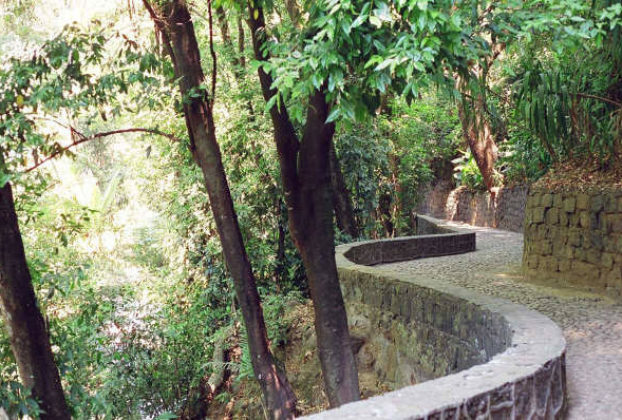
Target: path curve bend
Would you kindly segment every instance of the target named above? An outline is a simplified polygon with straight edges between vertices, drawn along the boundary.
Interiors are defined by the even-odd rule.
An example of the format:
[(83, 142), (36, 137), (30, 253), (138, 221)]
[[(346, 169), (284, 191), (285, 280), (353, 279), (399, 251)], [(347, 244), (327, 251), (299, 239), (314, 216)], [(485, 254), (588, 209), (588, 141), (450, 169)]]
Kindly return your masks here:
[[(358, 299), (364, 304), (376, 306), (381, 310), (391, 312), (410, 326), (424, 324), (471, 348), (479, 348), (484, 362), (448, 375), (307, 417), (311, 419), (483, 419), (562, 418), (566, 408), (565, 340), (559, 327), (547, 317), (524, 306), (458, 286), (432, 270), (417, 274), (417, 261), (432, 264), (439, 259), (449, 260), (467, 255), (475, 259), (480, 250), (475, 251), (475, 232), (430, 218), (418, 216), (418, 230), (428, 234), (390, 240), (360, 242), (339, 246), (335, 252), (343, 290), (347, 300)], [(416, 259), (450, 254), (444, 257)], [(471, 268), (465, 265), (465, 272)]]

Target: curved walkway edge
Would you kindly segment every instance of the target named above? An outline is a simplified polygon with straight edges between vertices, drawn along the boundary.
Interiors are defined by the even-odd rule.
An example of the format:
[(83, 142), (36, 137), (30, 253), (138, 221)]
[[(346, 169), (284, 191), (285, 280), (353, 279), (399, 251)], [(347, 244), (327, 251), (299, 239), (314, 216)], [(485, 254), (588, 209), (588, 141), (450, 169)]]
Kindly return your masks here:
[[(444, 281), (441, 275), (416, 276), (412, 271), (395, 269), (394, 264), (369, 266), (364, 264), (379, 264), (400, 261), (433, 261), (438, 259), (412, 260), (416, 258), (453, 254), (443, 259), (453, 259), (457, 253), (473, 251), (474, 232), (448, 225), (434, 219), (418, 216), (419, 229), (425, 232), (434, 230), (436, 234), (389, 240), (360, 242), (337, 247), (336, 258), (340, 276), (347, 299), (354, 298), (392, 312), (397, 316), (420, 322), (426, 321), (438, 328), (445, 328), (453, 334), (457, 333), (456, 324), (461, 322), (470, 327), (485, 327), (491, 338), (486, 340), (486, 332), (459, 330), (465, 341), (470, 336), (483, 337), (480, 344), (488, 362), (455, 373), (307, 417), (311, 419), (415, 419), (562, 418), (566, 406), (565, 340), (559, 327), (544, 315), (509, 301), (484, 295)], [(379, 298), (367, 297), (367, 291), (374, 288), (374, 283), (383, 289), (374, 291)], [(458, 312), (447, 319), (442, 313), (452, 310)], [(434, 299), (434, 306), (430, 306), (426, 299)], [(435, 250), (426, 253), (422, 249)]]

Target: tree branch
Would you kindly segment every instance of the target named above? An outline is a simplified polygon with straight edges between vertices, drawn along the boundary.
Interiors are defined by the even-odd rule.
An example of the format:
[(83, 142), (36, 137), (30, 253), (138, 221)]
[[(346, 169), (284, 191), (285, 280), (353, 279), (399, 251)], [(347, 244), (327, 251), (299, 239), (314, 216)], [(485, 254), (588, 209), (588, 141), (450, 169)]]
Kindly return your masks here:
[(211, 84), (212, 89), (210, 101), (210, 106), (214, 105), (216, 88), (217, 74), (217, 58), (214, 47), (213, 36), (213, 21), (212, 4), (212, 0), (208, 0), (209, 31), (209, 44), (210, 52), (212, 59), (212, 67)]
[(93, 140), (118, 134), (138, 132), (154, 134), (168, 138), (175, 142), (179, 142), (181, 140), (172, 134), (166, 133), (156, 129), (140, 128), (133, 128), (121, 129), (98, 133), (87, 137), (81, 134), (72, 127), (70, 127), (72, 134), (77, 134), (79, 138), (68, 145), (56, 150), (51, 154), (31, 167), (25, 170), (23, 173), (28, 173), (36, 169), (45, 163), (70, 149), (87, 142)]
[(590, 94), (580, 93), (576, 92), (578, 93), (570, 93), (570, 96), (571, 95), (586, 99), (593, 99), (608, 103), (617, 107), (622, 108), (622, 103), (616, 101), (608, 98)]
[(157, 30), (162, 36), (163, 42), (166, 49), (166, 52), (170, 57), (175, 69), (176, 77), (178, 77), (177, 74), (176, 62), (173, 51), (169, 34), (166, 27), (165, 21), (161, 18), (158, 15), (151, 5), (148, 0), (143, 0), (143, 3), (150, 16), (154, 23)]

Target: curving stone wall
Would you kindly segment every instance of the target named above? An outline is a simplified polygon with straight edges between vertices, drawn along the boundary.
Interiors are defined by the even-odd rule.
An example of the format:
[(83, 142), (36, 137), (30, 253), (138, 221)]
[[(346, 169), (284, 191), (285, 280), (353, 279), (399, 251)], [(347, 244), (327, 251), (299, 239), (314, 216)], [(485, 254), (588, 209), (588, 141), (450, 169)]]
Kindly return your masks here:
[(523, 266), (527, 277), (535, 280), (574, 286), (607, 294), (617, 298), (622, 297), (622, 191), (618, 190), (575, 191), (555, 192), (535, 189), (529, 192), (525, 221)]
[(338, 247), (336, 256), (342, 287), (348, 306), (360, 311), (372, 312), (399, 325), (401, 333), (395, 336), (393, 350), (383, 355), (397, 366), (395, 382), (396, 386), (408, 385), (408, 379), (415, 377), (421, 383), (307, 417), (311, 419), (514, 419), (533, 418), (554, 419), (563, 417), (566, 405), (565, 342), (559, 327), (543, 315), (507, 301), (479, 295), (466, 289), (439, 283), (432, 279), (415, 281), (406, 274), (392, 271), (387, 267), (370, 265), (416, 258), (475, 251), (475, 233), (441, 227), (434, 219), (418, 216), (417, 224), (420, 232), (446, 232), (391, 240), (361, 242)]

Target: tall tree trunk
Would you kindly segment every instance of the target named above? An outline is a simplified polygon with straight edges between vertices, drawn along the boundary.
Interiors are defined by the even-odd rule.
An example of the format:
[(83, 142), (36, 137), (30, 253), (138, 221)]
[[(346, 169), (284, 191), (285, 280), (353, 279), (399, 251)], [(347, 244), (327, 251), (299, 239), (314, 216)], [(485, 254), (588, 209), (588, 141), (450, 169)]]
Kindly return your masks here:
[(391, 180), (395, 193), (395, 198), (392, 203), (391, 218), (394, 222), (394, 227), (392, 237), (399, 236), (403, 234), (402, 228), (403, 224), (404, 208), (404, 204), (402, 200), (403, 189), (399, 180), (400, 168), (400, 159), (396, 154), (392, 154), (389, 156), (391, 168)]
[(378, 206), (376, 210), (376, 220), (380, 220), (381, 223), (384, 228), (387, 238), (395, 237), (395, 231), (392, 217), (391, 212), (391, 208), (392, 198), (390, 193), (384, 193), (379, 196), (378, 201)]
[(344, 303), (339, 283), (335, 258), (334, 242), (332, 190), (330, 182), (329, 151), (334, 133), (334, 124), (326, 124), (329, 108), (322, 92), (317, 92), (310, 99), (305, 127), (299, 154), (299, 181), (300, 187), (297, 207), (293, 208), (291, 218), (297, 226), (295, 238), (302, 256), (306, 271), (314, 307), (319, 351), (327, 392), (331, 406), (336, 406), (360, 399), (357, 371), (352, 349)]
[[(288, 209), (290, 233), (295, 244), (301, 254), (308, 280), (315, 313), (315, 327), (318, 340), (319, 353), (327, 394), (331, 407), (360, 399), (357, 370), (351, 346), (344, 303), (338, 279), (335, 259), (332, 202), (329, 162), (329, 151), (334, 132), (334, 125), (325, 123), (329, 109), (323, 93), (318, 91), (311, 96), (303, 138), (299, 141), (285, 106), (272, 107), (270, 111), (278, 153), (285, 198)], [(258, 61), (265, 61), (269, 58), (264, 54), (265, 34), (265, 22), (262, 8), (250, 3), (249, 8), (249, 20), (255, 56)], [(278, 93), (272, 86), (273, 78), (260, 67), (258, 71), (263, 95), (266, 101)]]
[[(498, 150), (495, 140), (495, 134), (487, 117), (487, 106), (485, 94), (488, 71), (494, 62), (505, 49), (505, 43), (496, 41), (494, 36), (491, 40), (491, 54), (481, 62), (476, 63), (469, 68), (467, 75), (455, 75), (455, 87), (462, 95), (462, 101), (458, 101), (458, 111), (463, 131), (463, 135), (481, 172), (487, 190), (491, 192), (494, 185), (494, 166), (498, 158)], [(482, 86), (478, 89), (474, 90), (469, 87), (469, 80), (477, 80)], [(464, 107), (468, 102), (472, 107), (471, 113)]]
[(301, 24), (302, 14), (297, 0), (285, 0), (286, 9), (292, 23), (296, 28), (300, 28)]
[[(296, 413), (296, 400), (292, 389), (285, 376), (276, 366), (272, 355), (269, 349), (262, 309), (256, 283), (244, 245), (223, 166), (220, 149), (216, 139), (212, 107), (212, 103), (205, 97), (191, 98), (184, 105), (184, 112), (193, 156), (203, 172), (205, 184), (227, 264), (233, 278), (237, 297), (244, 318), (254, 373), (262, 389), (270, 417), (277, 419), (293, 418)], [(192, 91), (205, 84), (205, 78), (201, 67), (199, 50), (190, 14), (184, 0), (176, 0), (168, 1), (163, 8), (161, 17), (156, 15), (147, 0), (143, 0), (156, 22), (162, 22), (160, 29), (166, 36), (177, 77), (180, 79), (180, 88), (182, 95), (186, 96)]]
[(280, 196), (275, 203), (278, 227), (277, 250), (276, 259), (275, 278), (279, 287), (287, 281), (286, 252), (286, 215), (283, 211), (284, 204)]
[(224, 7), (220, 6), (216, 8), (216, 14), (223, 42), (227, 47), (231, 46), (232, 44), (231, 38), (229, 32), (229, 25)]
[[(475, 97), (470, 103), (473, 109), (469, 111), (465, 108), (465, 101), (458, 101), (458, 112), (462, 127), (464, 137), (471, 151), (483, 178), (487, 190), (491, 191), (494, 186), (494, 166), (498, 157), (498, 149), (494, 139), (494, 135), (490, 124), (486, 115), (484, 100), (480, 93), (474, 93)], [(465, 87), (460, 91), (464, 93)]]
[(65, 400), (58, 370), (55, 363), (43, 317), (38, 307), (26, 259), (13, 199), (11, 186), (8, 182), (0, 191), (0, 297), (2, 305), (2, 312), (8, 330), (12, 350), (16, 360), (20, 377), (24, 387), (31, 389), (34, 397), (39, 403), (42, 410), (41, 419), (70, 419), (69, 410)]
[(238, 43), (239, 63), (241, 68), (244, 69), (246, 68), (245, 43), (245, 33), (243, 21), (240, 15), (237, 17), (238, 39)]
[(337, 224), (339, 229), (353, 238), (358, 238), (358, 228), (354, 214), (350, 193), (347, 188), (336, 152), (334, 142), (330, 141), (329, 158), (331, 182), (333, 193), (333, 203)]

